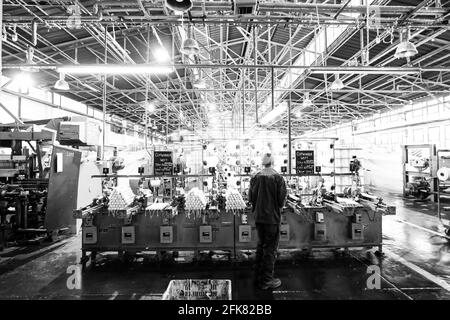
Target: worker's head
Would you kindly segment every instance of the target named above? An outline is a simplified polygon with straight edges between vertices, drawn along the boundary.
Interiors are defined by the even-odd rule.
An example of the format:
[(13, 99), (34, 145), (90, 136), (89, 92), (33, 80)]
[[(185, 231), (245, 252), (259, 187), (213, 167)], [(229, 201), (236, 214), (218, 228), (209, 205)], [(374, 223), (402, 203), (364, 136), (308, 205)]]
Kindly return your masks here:
[(262, 160), (262, 165), (267, 168), (273, 166), (274, 162), (274, 159), (271, 153), (267, 153), (263, 155)]

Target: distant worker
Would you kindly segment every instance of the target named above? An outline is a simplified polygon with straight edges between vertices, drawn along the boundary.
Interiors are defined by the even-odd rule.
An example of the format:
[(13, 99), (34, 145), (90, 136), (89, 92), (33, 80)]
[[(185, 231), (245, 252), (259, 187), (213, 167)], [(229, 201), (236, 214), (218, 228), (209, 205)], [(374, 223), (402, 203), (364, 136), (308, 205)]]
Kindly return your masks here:
[(355, 178), (354, 181), (356, 184), (356, 186), (360, 186), (361, 181), (360, 179), (359, 172), (362, 166), (361, 162), (357, 159), (356, 155), (355, 154), (352, 158), (352, 159), (350, 162), (350, 172), (354, 173)]
[(351, 163), (351, 171), (357, 173), (355, 174), (359, 175), (359, 171), (361, 168), (361, 162), (356, 158), (358, 157), (354, 155), (352, 158)]
[(255, 267), (256, 275), (256, 283), (262, 290), (271, 289), (275, 289), (281, 285), (280, 279), (274, 277), (274, 268), (278, 247), (280, 233), (281, 211), (285, 202), (287, 193), (286, 184), (282, 176), (273, 169), (274, 159), (269, 152), (262, 157), (262, 164), (264, 168), (251, 179), (248, 198), (252, 206), (252, 210), (255, 214), (256, 227), (258, 234), (258, 242), (256, 254), (256, 263)]

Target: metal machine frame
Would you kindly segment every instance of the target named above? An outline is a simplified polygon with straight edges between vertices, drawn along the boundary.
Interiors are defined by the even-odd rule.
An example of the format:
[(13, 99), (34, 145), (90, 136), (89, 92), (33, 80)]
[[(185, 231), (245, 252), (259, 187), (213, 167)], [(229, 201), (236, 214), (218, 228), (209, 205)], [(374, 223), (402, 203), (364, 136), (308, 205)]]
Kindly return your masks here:
[[(87, 252), (93, 260), (98, 252), (113, 251), (133, 254), (138, 252), (153, 251), (159, 253), (169, 251), (192, 251), (198, 253), (202, 251), (228, 251), (231, 259), (237, 259), (239, 251), (255, 250), (258, 241), (254, 217), (249, 208), (235, 213), (216, 209), (202, 210), (201, 216), (189, 217), (182, 211), (172, 207), (166, 212), (154, 214), (146, 210), (146, 206), (135, 203), (123, 214), (114, 216), (108, 211), (107, 202), (100, 202), (75, 211), (75, 217), (83, 219), (82, 263), (84, 267), (88, 260)], [(283, 209), (279, 249), (310, 251), (314, 249), (369, 248), (377, 247), (379, 252), (382, 253), (382, 214), (396, 214), (378, 198), (365, 194), (355, 206), (343, 209), (331, 201), (318, 206), (288, 206)], [(196, 177), (196, 175), (176, 175), (169, 178), (185, 177)], [(104, 175), (94, 177), (125, 177), (118, 175)], [(143, 175), (130, 177), (156, 177)]]
[[(441, 196), (442, 198), (441, 188), (450, 187), (449, 183), (445, 184), (445, 183), (440, 181), (437, 177), (435, 177), (436, 183), (438, 187), (437, 188), (437, 216), (440, 222), (445, 229), (444, 232), (447, 237), (450, 237), (450, 225), (445, 223), (442, 218), (442, 211), (446, 212), (450, 212), (450, 207), (443, 207), (441, 203)], [(437, 150), (436, 154), (437, 156), (437, 170), (439, 170), (441, 166), (441, 159), (440, 154), (441, 152), (445, 152), (450, 153), (450, 150), (440, 149), (442, 150)], [(447, 193), (447, 196), (450, 196), (450, 194)], [(450, 160), (449, 158), (449, 162), (450, 164)]]
[[(409, 194), (406, 192), (408, 183), (412, 182), (410, 178), (413, 176), (419, 176), (427, 178), (430, 182), (430, 187), (431, 201), (436, 202), (438, 201), (437, 191), (438, 187), (436, 180), (434, 178), (436, 175), (437, 170), (436, 159), (436, 145), (432, 144), (422, 144), (418, 145), (402, 145), (402, 155), (403, 177), (403, 196), (408, 198)], [(425, 172), (408, 170), (407, 166), (409, 163), (409, 149), (428, 149), (430, 157), (429, 162), (430, 172), (423, 173)]]

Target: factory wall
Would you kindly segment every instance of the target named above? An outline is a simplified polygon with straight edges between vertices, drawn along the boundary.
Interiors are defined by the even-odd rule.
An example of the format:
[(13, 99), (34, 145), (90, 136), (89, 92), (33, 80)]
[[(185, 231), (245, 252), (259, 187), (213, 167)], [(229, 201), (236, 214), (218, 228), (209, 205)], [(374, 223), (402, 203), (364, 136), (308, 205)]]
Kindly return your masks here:
[[(15, 116), (23, 120), (38, 120), (56, 118), (68, 116), (68, 117), (83, 116), (90, 117), (97, 120), (100, 127), (103, 116), (102, 112), (84, 104), (52, 92), (34, 88), (30, 88), (27, 94), (20, 93), (18, 89), (11, 85), (10, 87), (1, 91), (0, 102)], [(114, 132), (111, 124), (107, 124), (106, 129), (106, 145), (112, 145), (134, 151), (144, 148), (144, 141), (142, 133), (140, 137), (137, 126), (134, 126), (135, 131), (130, 130), (122, 134)], [(0, 123), (10, 123), (15, 121), (3, 108), (0, 108)], [(155, 139), (156, 144), (164, 142), (160, 139)], [(8, 79), (3, 77), (2, 82), (5, 83)], [(107, 121), (111, 121), (111, 118), (108, 114)], [(149, 137), (149, 145), (151, 140)]]
[(374, 115), (368, 118), (308, 134), (308, 136), (333, 136), (340, 137), (336, 146), (355, 147), (362, 147), (362, 160), (364, 168), (364, 176), (366, 184), (392, 192), (402, 193), (402, 145), (409, 144), (435, 144), (438, 149), (450, 149), (450, 95), (436, 99), (429, 99), (406, 105), (402, 108)]

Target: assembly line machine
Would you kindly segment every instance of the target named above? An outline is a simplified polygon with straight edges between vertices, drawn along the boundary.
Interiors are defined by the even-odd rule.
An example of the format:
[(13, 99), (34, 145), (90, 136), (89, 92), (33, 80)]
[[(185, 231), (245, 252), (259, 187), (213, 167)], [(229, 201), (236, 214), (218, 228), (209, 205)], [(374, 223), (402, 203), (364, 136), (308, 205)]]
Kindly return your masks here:
[(100, 165), (94, 161), (89, 161), (83, 157), (83, 152), (78, 147), (86, 144), (79, 136), (75, 137), (76, 128), (82, 127), (81, 122), (74, 122), (67, 118), (60, 118), (23, 123), (6, 124), (0, 125), (0, 251), (9, 244), (30, 244), (39, 243), (44, 240), (51, 240), (62, 234), (71, 234), (76, 232), (76, 222), (72, 216), (73, 208), (90, 203), (93, 197), (101, 194), (101, 188), (85, 186), (90, 181), (89, 176), (99, 172)]
[[(140, 252), (166, 252), (191, 251), (198, 254), (202, 251), (224, 251), (229, 253), (230, 259), (238, 259), (240, 251), (255, 250), (258, 241), (253, 212), (249, 205), (239, 208), (226, 206), (225, 191), (212, 191), (206, 195), (207, 203), (202, 210), (188, 210), (183, 195), (175, 196), (172, 202), (163, 201), (156, 189), (152, 194), (143, 192), (137, 188), (126, 208), (119, 210), (112, 209), (111, 194), (95, 200), (92, 204), (74, 211), (75, 218), (82, 219), (82, 265), (86, 265), (90, 258), (95, 259), (97, 253), (106, 252), (117, 252), (123, 256), (131, 257)], [(369, 193), (361, 192), (360, 188), (347, 188), (342, 195), (327, 191), (323, 188), (317, 188), (311, 196), (306, 196), (291, 190), (282, 213), (279, 249), (297, 250), (308, 253), (315, 249), (377, 248), (382, 253), (382, 216), (395, 214), (395, 207), (385, 204), (382, 199)], [(156, 176), (146, 176), (141, 174), (139, 180), (143, 181), (159, 179), (198, 179), (199, 176), (190, 175)], [(102, 176), (94, 176), (95, 179), (114, 179), (126, 177), (106, 174)], [(285, 175), (285, 179), (289, 179), (294, 175)]]

